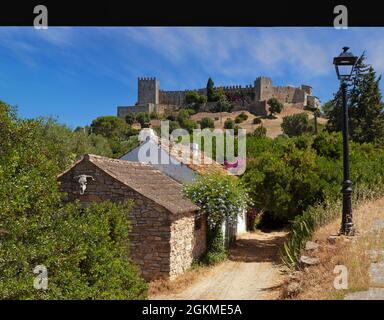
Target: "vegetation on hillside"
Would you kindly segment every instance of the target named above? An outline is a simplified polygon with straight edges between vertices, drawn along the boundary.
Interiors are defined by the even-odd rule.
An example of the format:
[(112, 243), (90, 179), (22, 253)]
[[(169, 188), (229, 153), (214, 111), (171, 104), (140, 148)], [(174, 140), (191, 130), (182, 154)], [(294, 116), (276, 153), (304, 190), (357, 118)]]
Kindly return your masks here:
[[(109, 203), (93, 204), (87, 209), (82, 208), (78, 202), (68, 205), (62, 204), (56, 177), (68, 164), (71, 158), (66, 158), (68, 149), (78, 153), (83, 148), (96, 148), (98, 145), (71, 146), (72, 138), (78, 138), (81, 132), (72, 133), (69, 129), (54, 122), (41, 119), (20, 119), (13, 108), (1, 102), (0, 109), (0, 187), (0, 299), (141, 299), (146, 297), (146, 284), (140, 277), (136, 268), (130, 260), (128, 235), (130, 227), (128, 217), (131, 206), (130, 202), (121, 205)], [(43, 266), (48, 272), (48, 286), (46, 290), (34, 289), (34, 280), (37, 276), (34, 271), (37, 266)], [(88, 138), (80, 136), (89, 144)]]

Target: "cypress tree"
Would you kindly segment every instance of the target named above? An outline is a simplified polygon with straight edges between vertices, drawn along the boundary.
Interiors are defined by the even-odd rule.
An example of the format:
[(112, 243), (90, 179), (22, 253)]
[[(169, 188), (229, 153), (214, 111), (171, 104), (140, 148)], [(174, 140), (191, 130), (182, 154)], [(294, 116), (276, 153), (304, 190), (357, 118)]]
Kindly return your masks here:
[(215, 97), (214, 84), (213, 80), (209, 77), (208, 81), (207, 82), (207, 101), (210, 102), (215, 100)]
[[(358, 60), (353, 74), (351, 80), (348, 84), (347, 98), (348, 100), (349, 126), (349, 130), (350, 136), (354, 141), (362, 143), (367, 142), (380, 143), (384, 143), (384, 119), (382, 98), (379, 84), (381, 77), (377, 77), (373, 67), (365, 63), (365, 53)], [(334, 107), (329, 113), (329, 120), (327, 126), (328, 131), (342, 131), (342, 94), (340, 89), (335, 95), (333, 102)]]

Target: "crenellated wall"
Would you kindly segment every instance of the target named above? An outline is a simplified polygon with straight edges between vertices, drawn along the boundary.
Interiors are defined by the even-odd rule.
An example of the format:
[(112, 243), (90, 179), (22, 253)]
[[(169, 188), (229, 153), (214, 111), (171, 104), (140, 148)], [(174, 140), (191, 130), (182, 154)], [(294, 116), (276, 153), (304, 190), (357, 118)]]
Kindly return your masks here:
[[(273, 86), (271, 77), (257, 77), (253, 85), (240, 86), (242, 85), (221, 86), (217, 87), (222, 89), (229, 99), (235, 104), (237, 108), (243, 108), (254, 109), (253, 104), (257, 105), (257, 111), (264, 109), (264, 105), (260, 102), (267, 101), (273, 97), (277, 98), (281, 103), (301, 108), (307, 105), (309, 98), (311, 104), (319, 105), (320, 103), (318, 99), (312, 95), (312, 87), (304, 84), (299, 87), (287, 86)], [(155, 111), (161, 114), (170, 108), (177, 108), (186, 104), (186, 95), (188, 91), (192, 91), (196, 92), (200, 95), (206, 95), (206, 88), (170, 91), (160, 90), (160, 82), (155, 78), (138, 78), (138, 101), (134, 107), (118, 107), (118, 117), (125, 118), (126, 114), (130, 112), (150, 112)]]

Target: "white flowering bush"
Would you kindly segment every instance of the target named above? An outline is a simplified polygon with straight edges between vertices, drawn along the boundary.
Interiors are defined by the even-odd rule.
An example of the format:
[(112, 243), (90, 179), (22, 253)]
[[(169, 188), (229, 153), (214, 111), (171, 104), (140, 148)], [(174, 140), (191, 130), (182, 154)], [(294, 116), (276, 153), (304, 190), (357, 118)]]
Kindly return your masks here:
[(208, 226), (208, 237), (207, 252), (204, 259), (210, 264), (223, 259), (226, 255), (224, 245), (222, 230), (221, 226), (224, 221), (234, 224), (238, 217), (251, 203), (246, 189), (239, 179), (233, 176), (227, 175), (211, 174), (213, 175), (201, 176), (195, 182), (184, 186), (184, 192), (188, 198), (201, 208), (200, 213), (206, 215)]

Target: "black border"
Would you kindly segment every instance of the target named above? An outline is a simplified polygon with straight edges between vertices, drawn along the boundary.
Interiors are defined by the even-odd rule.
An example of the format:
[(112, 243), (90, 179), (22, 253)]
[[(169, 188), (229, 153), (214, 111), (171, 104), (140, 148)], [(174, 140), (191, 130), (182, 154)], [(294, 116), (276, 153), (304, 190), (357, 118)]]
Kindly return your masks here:
[(32, 9), (39, 4), (47, 5), (48, 11), (48, 26), (329, 26), (333, 26), (333, 21), (336, 15), (332, 12), (336, 5), (341, 4), (347, 6), (349, 15), (348, 22), (349, 27), (360, 26), (384, 26), (384, 12), (380, 1), (367, 0), (363, 1), (316, 1), (312, 0), (302, 1), (261, 0), (228, 2), (230, 1), (199, 0), (178, 2), (163, 0), (97, 1), (54, 1), (50, 0), (32, 1), (10, 1), (1, 4), (0, 26), (32, 26), (35, 15)]

